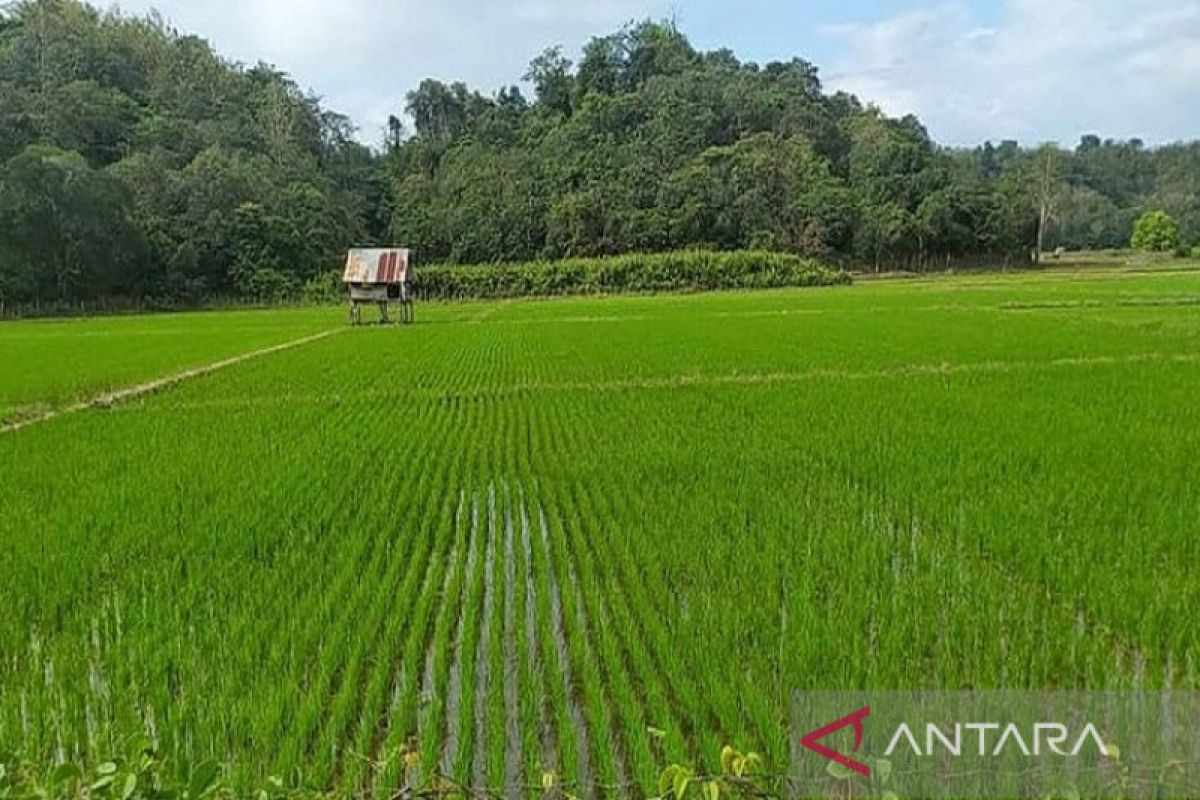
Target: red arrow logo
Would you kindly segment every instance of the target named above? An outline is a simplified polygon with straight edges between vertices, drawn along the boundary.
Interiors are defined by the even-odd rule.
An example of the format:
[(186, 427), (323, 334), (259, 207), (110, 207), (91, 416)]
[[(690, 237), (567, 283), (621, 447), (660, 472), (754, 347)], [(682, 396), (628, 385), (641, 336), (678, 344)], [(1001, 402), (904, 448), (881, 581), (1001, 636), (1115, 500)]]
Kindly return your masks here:
[(870, 706), (866, 706), (848, 715), (804, 735), (800, 740), (802, 745), (825, 758), (840, 764), (866, 777), (870, 778), (870, 767), (846, 755), (833, 750), (818, 741), (848, 725), (853, 726), (855, 733), (855, 742), (852, 752), (857, 753), (862, 743), (864, 736), (863, 720), (870, 714)]

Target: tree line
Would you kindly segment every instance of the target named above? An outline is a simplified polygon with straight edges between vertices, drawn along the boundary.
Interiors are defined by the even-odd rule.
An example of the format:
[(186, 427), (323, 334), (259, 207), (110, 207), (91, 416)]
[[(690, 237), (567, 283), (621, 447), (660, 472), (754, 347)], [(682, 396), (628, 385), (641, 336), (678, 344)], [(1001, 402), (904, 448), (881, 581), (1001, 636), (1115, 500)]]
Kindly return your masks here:
[(357, 142), (352, 125), (273, 66), (230, 63), (197, 37), (180, 33), (158, 18), (103, 13), (74, 0), (21, 0), (0, 13), (0, 303), (48, 303), (120, 297), (183, 305), (215, 296), (274, 299), (323, 285), (350, 245), (390, 243), (414, 247), (420, 260), (470, 264), (692, 249), (779, 251), (842, 265), (923, 269), (962, 263), (1026, 263), (1037, 249), (1127, 247), (1135, 219), (1149, 209), (1163, 209), (1177, 222), (1181, 247), (1200, 242), (1200, 144), (1157, 147), (1085, 136), (1072, 151), (1051, 144), (1029, 150), (1009, 141), (966, 150), (939, 147), (912, 115), (896, 119), (846, 93), (824, 91), (816, 67), (802, 59), (758, 65), (741, 61), (729, 50), (698, 52), (671, 23), (645, 22), (590, 40), (575, 63), (557, 46), (535, 56), (523, 78), (531, 97), (514, 85), (487, 96), (460, 83), (425, 80), (408, 95), (375, 148)]

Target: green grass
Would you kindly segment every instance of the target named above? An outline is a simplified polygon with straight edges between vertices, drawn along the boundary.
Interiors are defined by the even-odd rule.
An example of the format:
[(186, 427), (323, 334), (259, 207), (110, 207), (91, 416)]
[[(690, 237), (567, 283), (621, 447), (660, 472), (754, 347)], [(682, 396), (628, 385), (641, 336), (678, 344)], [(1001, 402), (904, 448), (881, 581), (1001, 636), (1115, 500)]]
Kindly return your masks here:
[[(1200, 272), (977, 275), (799, 290), (424, 306), (415, 327), (358, 329), (223, 370), (115, 408), (74, 413), (0, 437), (0, 741), (39, 759), (96, 757), (117, 750), (123, 736), (149, 730), (174, 763), (218, 757), (242, 786), (276, 773), (301, 784), (383, 792), (401, 780), (397, 749), (415, 736), (425, 774), (445, 763), (459, 778), (537, 784), (539, 768), (651, 789), (649, 725), (666, 730), (665, 757), (711, 764), (723, 743), (763, 752), (772, 771), (785, 770), (787, 694), (799, 688), (1198, 687), (1200, 520)], [(181, 363), (112, 335), (111, 365), (90, 362), (89, 386), (146, 378)], [(342, 324), (334, 311), (248, 315), (245, 326), (286, 336)], [(34, 403), (79, 386), (57, 361), (27, 387), (5, 373), (6, 395)], [(39, 341), (10, 337), (20, 326), (0, 327), (0, 349), (32, 364)], [(220, 338), (227, 317), (141, 318), (140, 326), (194, 324)]]
[(1200, 261), (1188, 258), (1181, 258), (1171, 253), (1148, 252), (1129, 249), (1102, 250), (1068, 251), (1057, 256), (1052, 251), (1044, 255), (1043, 266), (1050, 269), (1061, 268), (1073, 269), (1084, 268), (1093, 269), (1102, 268), (1155, 269), (1200, 269)]
[(110, 390), (303, 336), (334, 325), (339, 318), (333, 309), (289, 309), (269, 312), (253, 311), (196, 312), (183, 314), (137, 315), (72, 319), (0, 322), (0, 422), (35, 411), (55, 408)]

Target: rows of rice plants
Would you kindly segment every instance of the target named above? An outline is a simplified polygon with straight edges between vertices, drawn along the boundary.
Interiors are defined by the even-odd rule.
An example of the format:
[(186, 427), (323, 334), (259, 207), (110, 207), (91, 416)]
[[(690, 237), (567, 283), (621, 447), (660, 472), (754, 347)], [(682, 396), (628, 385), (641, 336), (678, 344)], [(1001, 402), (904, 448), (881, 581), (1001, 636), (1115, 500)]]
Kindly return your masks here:
[(133, 736), (149, 737), (174, 771), (216, 757), (233, 785), (248, 789), (275, 775), (286, 784), (380, 798), (438, 775), (523, 798), (550, 772), (583, 797), (646, 797), (664, 761), (715, 765), (722, 745), (762, 752), (771, 771), (787, 770), (789, 694), (811, 688), (1198, 686), (1200, 627), (1186, 612), (1200, 603), (1195, 519), (1200, 519), (1197, 386), (1200, 279), (1190, 274), (1107, 279), (983, 278), (804, 291), (446, 306), (409, 329), (359, 329), (225, 370), (109, 410), (90, 409), (0, 437), (0, 693), (0, 746), (41, 762), (104, 760)]
[(217, 361), (234, 355), (296, 339), (329, 328), (339, 317), (332, 309), (282, 309), (274, 312), (232, 311), (161, 315), (136, 315), (66, 320), (37, 320), (0, 323), (0, 423), (96, 395), (101, 392)]

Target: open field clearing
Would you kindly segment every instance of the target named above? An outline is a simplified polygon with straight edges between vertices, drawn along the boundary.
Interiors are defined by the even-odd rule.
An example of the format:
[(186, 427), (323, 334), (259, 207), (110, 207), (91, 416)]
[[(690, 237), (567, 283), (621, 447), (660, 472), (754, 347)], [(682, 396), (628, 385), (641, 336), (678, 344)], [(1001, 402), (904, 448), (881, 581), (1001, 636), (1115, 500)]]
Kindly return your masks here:
[[(582, 783), (582, 795), (645, 796), (665, 759), (715, 765), (722, 744), (762, 752), (771, 772), (786, 772), (788, 693), (801, 688), (1101, 688), (1200, 687), (1200, 402), (1200, 272), (982, 275), (804, 290), (419, 306), (413, 327), (364, 327), (241, 363), (118, 406), (69, 413), (0, 438), (0, 743), (40, 760), (97, 758), (119, 750), (126, 736), (147, 733), (176, 764), (218, 757), (241, 787), (276, 774), (295, 784), (385, 796), (401, 782), (400, 746), (414, 741), (422, 768), (521, 797), (546, 768)], [(0, 399), (8, 409), (75, 397), (343, 325), (340, 309), (0, 325)]]

